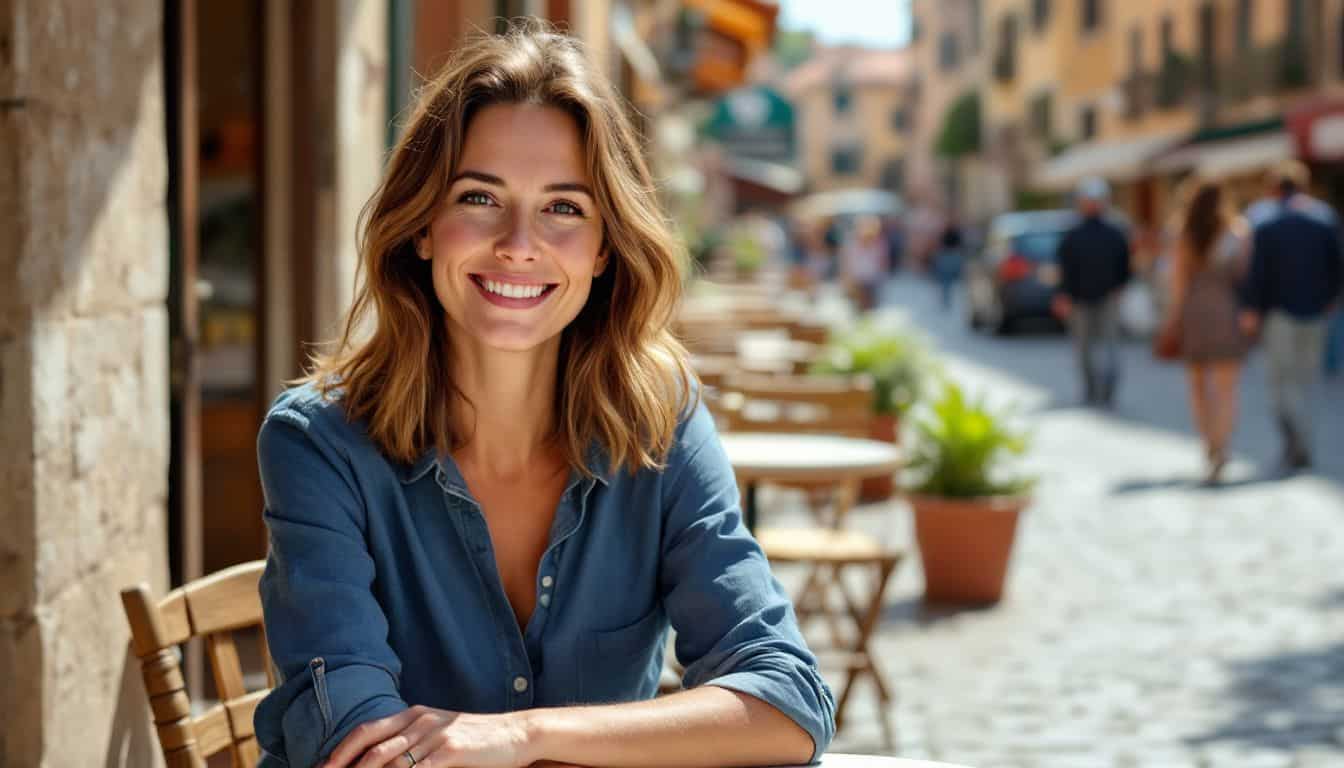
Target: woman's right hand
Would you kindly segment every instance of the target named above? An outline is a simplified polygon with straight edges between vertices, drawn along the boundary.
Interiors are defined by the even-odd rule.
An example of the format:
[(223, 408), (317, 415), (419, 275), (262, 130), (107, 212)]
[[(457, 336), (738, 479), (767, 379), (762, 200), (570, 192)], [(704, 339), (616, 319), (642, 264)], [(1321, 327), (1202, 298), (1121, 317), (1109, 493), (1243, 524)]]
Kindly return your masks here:
[(395, 715), (360, 725), (347, 736), (332, 753), (323, 768), (490, 768), (518, 768), (532, 764), (538, 759), (524, 720), (518, 713), (484, 714), (463, 713), (416, 706)]

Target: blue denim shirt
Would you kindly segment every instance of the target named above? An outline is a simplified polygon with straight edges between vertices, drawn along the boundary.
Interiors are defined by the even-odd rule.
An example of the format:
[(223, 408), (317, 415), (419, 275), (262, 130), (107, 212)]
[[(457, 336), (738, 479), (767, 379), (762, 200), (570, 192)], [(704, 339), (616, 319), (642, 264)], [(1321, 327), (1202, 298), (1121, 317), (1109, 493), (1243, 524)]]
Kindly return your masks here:
[(669, 622), (677, 630), (676, 655), (686, 665), (685, 687), (713, 684), (754, 696), (776, 707), (810, 733), (819, 757), (833, 737), (834, 700), (799, 632), (791, 605), (741, 518), (735, 477), (703, 404), (682, 422), (664, 471), (615, 471), (595, 479), (574, 472), (560, 502), (537, 574), (535, 611), (522, 632), (503, 589), (484, 516), (452, 460), (430, 452), (411, 467), (386, 460), (359, 423), (347, 422), (342, 407), (305, 385), (280, 395), (260, 430), (258, 449), (271, 549), (260, 587), (269, 649), (283, 681), (255, 711), (255, 730), (266, 766), (314, 766), (356, 725), (417, 705), (479, 713), (646, 699), (656, 694)]

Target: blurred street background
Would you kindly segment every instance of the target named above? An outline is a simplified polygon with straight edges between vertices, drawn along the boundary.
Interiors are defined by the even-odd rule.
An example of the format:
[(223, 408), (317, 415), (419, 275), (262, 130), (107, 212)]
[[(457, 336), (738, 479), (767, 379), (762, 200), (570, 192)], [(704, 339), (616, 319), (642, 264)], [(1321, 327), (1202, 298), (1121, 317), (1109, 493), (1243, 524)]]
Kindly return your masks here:
[[(577, 37), (627, 101), (695, 273), (678, 325), (723, 432), (866, 437), (934, 462), (853, 488), (764, 481), (752, 490), (768, 555), (802, 606), (816, 580), (853, 595), (857, 610), (807, 620), (813, 646), (846, 655), (827, 675), (839, 693), (849, 671), (871, 657), (891, 694), (884, 704), (870, 676), (857, 678), (836, 749), (938, 759), (988, 768), (1344, 767), (1344, 318), (1338, 301), (1311, 319), (1323, 337), (1301, 353), (1309, 436), (1282, 431), (1265, 343), (1251, 345), (1234, 394), (1240, 416), (1225, 450), (1209, 451), (1192, 416), (1185, 365), (1153, 355), (1166, 322), (1187, 206), (1200, 185), (1215, 185), (1246, 231), (1294, 211), (1337, 230), (1344, 193), (1344, 0), (0, 0), (0, 444), (0, 693), (0, 766), (151, 765), (159, 753), (116, 591), (144, 580), (158, 593), (266, 553), (254, 440), (265, 408), (318, 343), (336, 334), (355, 280), (357, 220), (418, 87), (466, 34), (524, 15), (549, 19)], [(1017, 497), (1001, 599), (935, 600), (916, 520), (920, 498)], [(1095, 392), (1078, 363), (1079, 314), (1059, 310), (1072, 287), (1060, 246), (1091, 203), (1124, 242), (1125, 278), (1111, 288), (1118, 365)], [(199, 647), (185, 650), (188, 689), (199, 711), (215, 693)], [(934, 484), (938, 460), (983, 482)], [(884, 557), (898, 562), (884, 594), (873, 583)], [(958, 417), (947, 409), (954, 389), (976, 405)], [(963, 523), (958, 540), (993, 526)]]

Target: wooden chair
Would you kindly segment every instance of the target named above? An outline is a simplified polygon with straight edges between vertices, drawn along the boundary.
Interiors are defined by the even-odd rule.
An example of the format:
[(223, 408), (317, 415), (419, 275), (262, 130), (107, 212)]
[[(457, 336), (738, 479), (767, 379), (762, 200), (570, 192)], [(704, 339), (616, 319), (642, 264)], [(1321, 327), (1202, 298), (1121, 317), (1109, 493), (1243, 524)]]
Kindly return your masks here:
[[(254, 767), (260, 756), (253, 730), (253, 715), (257, 705), (276, 682), (265, 641), (258, 584), (265, 562), (255, 561), (228, 568), (181, 587), (156, 602), (145, 584), (122, 590), (121, 597), (131, 632), (132, 647), (139, 661), (161, 748), (168, 768), (204, 768), (209, 757), (228, 749), (233, 768)], [(195, 637), (203, 637), (220, 701), (195, 718), (184, 683), (177, 646)], [(261, 651), (268, 689), (249, 693), (245, 690), (241, 661), (233, 633), (251, 626), (261, 631)]]
[[(877, 666), (870, 645), (871, 637), (879, 622), (888, 582), (904, 553), (884, 547), (872, 537), (852, 530), (806, 529), (762, 529), (757, 538), (771, 563), (795, 563), (810, 566), (814, 573), (822, 569), (830, 570), (830, 579), (810, 578), (793, 602), (801, 623), (809, 615), (836, 616), (827, 603), (831, 591), (839, 592), (843, 600), (842, 614), (853, 624), (849, 637), (836, 633), (833, 624), (831, 648), (818, 648), (819, 661), (827, 667), (832, 660), (845, 670), (845, 678), (836, 706), (835, 723), (837, 731), (843, 727), (845, 713), (855, 683), (862, 677), (870, 678), (876, 689), (884, 738), (889, 749), (896, 750), (896, 740), (890, 713), (893, 696), (891, 687)], [(871, 572), (867, 597), (857, 595), (843, 582), (842, 573), (852, 569)]]
[[(801, 626), (814, 618), (824, 618), (829, 628), (832, 656), (838, 656), (847, 676), (837, 706), (836, 724), (839, 729), (854, 684), (860, 677), (870, 677), (877, 688), (885, 738), (894, 750), (895, 742), (889, 715), (891, 693), (869, 651), (869, 641), (879, 619), (887, 583), (902, 555), (866, 533), (841, 529), (845, 518), (858, 496), (858, 483), (796, 485), (812, 495), (811, 511), (817, 516), (818, 525), (793, 528), (762, 527), (755, 535), (771, 563), (804, 565), (809, 571), (793, 602)], [(760, 376), (734, 375), (723, 384), (740, 400), (724, 413), (730, 429), (758, 432), (804, 432), (867, 438), (872, 433), (872, 381), (862, 377), (820, 376)], [(843, 574), (852, 570), (870, 571), (872, 586), (865, 600), (844, 584)], [(829, 516), (822, 515), (826, 493), (832, 493)], [(838, 610), (831, 607), (831, 597), (837, 593), (842, 602)], [(842, 628), (844, 621), (852, 624), (848, 631)]]

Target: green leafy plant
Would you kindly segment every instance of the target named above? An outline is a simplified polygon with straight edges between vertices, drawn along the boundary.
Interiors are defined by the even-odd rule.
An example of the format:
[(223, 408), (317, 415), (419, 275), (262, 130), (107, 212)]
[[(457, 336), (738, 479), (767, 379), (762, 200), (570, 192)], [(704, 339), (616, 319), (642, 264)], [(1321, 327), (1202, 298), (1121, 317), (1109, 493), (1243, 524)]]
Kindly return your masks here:
[(935, 150), (938, 155), (951, 158), (977, 153), (981, 146), (981, 105), (978, 91), (971, 90), (962, 94), (947, 110), (936, 144)]
[(936, 362), (926, 343), (911, 331), (877, 322), (870, 318), (845, 331), (832, 335), (817, 362), (812, 365), (811, 372), (825, 374), (869, 374), (874, 381), (874, 409), (876, 413), (902, 416), (920, 399), (936, 366)]
[(916, 476), (915, 493), (953, 498), (973, 498), (1020, 495), (1029, 490), (1035, 482), (1028, 477), (1006, 477), (1004, 463), (1027, 451), (1026, 435), (1007, 426), (1005, 416), (994, 412), (981, 401), (970, 401), (959, 386), (949, 382), (944, 384), (941, 394), (915, 421), (915, 439), (909, 466)]

